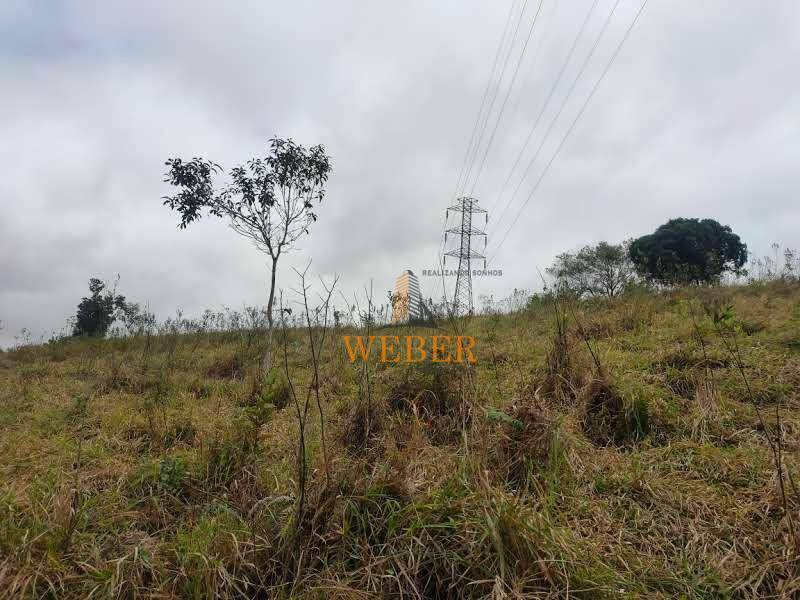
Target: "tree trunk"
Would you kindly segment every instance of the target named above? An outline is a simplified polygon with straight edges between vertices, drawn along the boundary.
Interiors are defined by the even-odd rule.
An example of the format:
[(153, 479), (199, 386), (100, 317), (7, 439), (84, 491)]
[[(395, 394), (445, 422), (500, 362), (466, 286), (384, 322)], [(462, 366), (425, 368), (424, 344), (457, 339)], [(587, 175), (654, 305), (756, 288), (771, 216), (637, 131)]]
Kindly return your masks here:
[(271, 329), (273, 325), (273, 313), (274, 297), (276, 280), (276, 276), (278, 257), (272, 257), (271, 275), (267, 311), (268, 323)]
[(273, 326), (273, 312), (275, 288), (277, 267), (278, 257), (272, 257), (269, 294), (267, 308), (268, 329), (266, 350), (262, 362), (262, 367), (264, 371), (268, 371), (271, 366), (271, 353)]

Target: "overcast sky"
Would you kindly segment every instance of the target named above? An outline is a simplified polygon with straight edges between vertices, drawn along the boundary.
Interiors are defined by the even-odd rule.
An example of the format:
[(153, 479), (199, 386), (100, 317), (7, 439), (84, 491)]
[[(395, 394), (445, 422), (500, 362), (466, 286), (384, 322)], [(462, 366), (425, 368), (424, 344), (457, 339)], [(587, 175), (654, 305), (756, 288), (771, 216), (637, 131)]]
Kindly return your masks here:
[[(69, 2), (5, 0), (0, 5), (0, 275), (0, 344), (9, 345), (25, 326), (37, 336), (61, 328), (86, 290), (89, 277), (120, 278), (119, 290), (131, 300), (148, 303), (161, 319), (181, 308), (187, 313), (266, 302), (267, 264), (258, 251), (215, 218), (178, 231), (176, 216), (162, 205), (164, 160), (171, 156), (206, 156), (229, 168), (263, 152), (272, 134), (327, 147), (334, 166), (317, 224), (279, 270), (279, 286), (295, 286), (290, 266), (312, 261), (312, 273), (328, 278), (340, 273), (342, 290), (349, 295), (373, 281), (376, 296), (383, 299), (401, 270), (434, 269), (446, 207), (451, 201), (511, 1), (345, 2)], [(566, 94), (616, 0), (599, 0), (530, 144), (500, 201), (497, 196), (592, 4), (592, 0), (544, 0), (473, 195), (490, 209), (488, 254), (503, 276), (476, 280), (475, 294), (507, 295), (514, 288), (537, 288), (539, 274), (559, 252), (602, 240), (617, 241), (647, 233), (671, 217), (711, 217), (731, 226), (757, 255), (768, 253), (771, 242), (800, 247), (800, 2), (650, 0), (601, 85), (532, 196), (530, 192), (638, 10), (641, 0), (621, 0), (597, 49), (568, 100)], [(499, 112), (539, 2), (528, 0), (493, 110)], [(564, 108), (508, 211), (501, 211), (564, 99)], [(525, 199), (530, 198), (499, 252), (495, 248)], [(421, 277), (423, 295), (433, 294), (434, 279)], [(517, 0), (511, 21), (513, 29), (524, 0)]]

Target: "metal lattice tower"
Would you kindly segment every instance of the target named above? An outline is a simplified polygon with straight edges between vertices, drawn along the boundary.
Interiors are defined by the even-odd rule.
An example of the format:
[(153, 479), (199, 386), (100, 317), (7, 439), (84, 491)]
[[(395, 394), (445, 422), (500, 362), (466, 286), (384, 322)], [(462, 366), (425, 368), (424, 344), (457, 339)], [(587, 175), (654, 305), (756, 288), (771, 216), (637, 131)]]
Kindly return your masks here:
[(488, 214), (486, 210), (478, 207), (478, 200), (470, 197), (462, 197), (457, 199), (456, 203), (448, 208), (446, 212), (446, 219), (448, 219), (450, 210), (461, 214), (461, 222), (459, 226), (445, 230), (445, 248), (446, 246), (448, 233), (457, 235), (461, 241), (459, 247), (444, 253), (445, 259), (450, 256), (458, 259), (458, 268), (453, 301), (453, 314), (472, 314), (473, 307), (471, 259), (480, 259), (484, 261), (484, 270), (486, 266), (486, 257), (472, 249), (472, 236), (484, 236), (484, 248), (486, 244), (486, 232), (473, 227), (473, 215), (483, 213), (485, 217), (485, 222), (488, 222)]

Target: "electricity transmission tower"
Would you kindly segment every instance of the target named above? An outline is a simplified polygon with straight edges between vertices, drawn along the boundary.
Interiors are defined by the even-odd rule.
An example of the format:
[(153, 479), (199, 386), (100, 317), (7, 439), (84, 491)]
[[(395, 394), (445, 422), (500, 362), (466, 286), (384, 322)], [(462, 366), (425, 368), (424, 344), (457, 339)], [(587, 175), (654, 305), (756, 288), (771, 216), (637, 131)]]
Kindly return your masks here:
[(458, 259), (458, 268), (453, 300), (453, 314), (472, 314), (473, 306), (471, 259), (483, 259), (485, 268), (486, 259), (484, 255), (472, 250), (472, 237), (484, 236), (484, 248), (486, 244), (486, 233), (482, 230), (473, 227), (473, 214), (485, 214), (485, 223), (488, 222), (488, 214), (486, 210), (479, 207), (476, 199), (466, 196), (457, 199), (456, 203), (448, 208), (446, 212), (446, 220), (450, 211), (461, 213), (461, 225), (446, 230), (444, 236), (445, 248), (447, 243), (447, 233), (455, 234), (459, 237), (460, 243), (458, 248), (445, 252), (444, 257), (450, 256)]

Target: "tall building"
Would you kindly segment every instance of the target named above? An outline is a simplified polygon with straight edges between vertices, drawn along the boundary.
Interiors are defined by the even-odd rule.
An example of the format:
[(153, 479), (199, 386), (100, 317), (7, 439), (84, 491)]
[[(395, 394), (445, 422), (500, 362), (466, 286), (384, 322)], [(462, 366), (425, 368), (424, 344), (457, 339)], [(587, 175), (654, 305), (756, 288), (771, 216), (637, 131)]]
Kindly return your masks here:
[(392, 323), (401, 323), (422, 318), (422, 312), (423, 310), (419, 284), (417, 277), (411, 270), (407, 270), (397, 277), (395, 288), (392, 300)]

